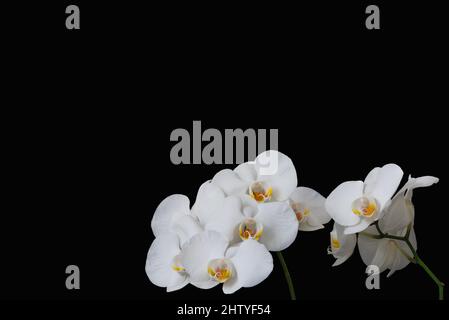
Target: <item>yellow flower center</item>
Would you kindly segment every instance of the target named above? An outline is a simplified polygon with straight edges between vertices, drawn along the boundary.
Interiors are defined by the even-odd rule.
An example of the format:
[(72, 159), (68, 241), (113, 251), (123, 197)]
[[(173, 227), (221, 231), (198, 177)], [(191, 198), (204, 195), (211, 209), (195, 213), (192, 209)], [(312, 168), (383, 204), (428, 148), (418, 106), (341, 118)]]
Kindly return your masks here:
[(211, 278), (220, 283), (224, 283), (225, 282), (232, 277), (233, 272), (232, 271), (232, 265), (230, 261), (226, 259), (214, 259), (209, 262), (208, 267), (208, 273)]
[(259, 240), (259, 239), (263, 232), (263, 226), (252, 218), (248, 218), (243, 221), (239, 226), (239, 235), (242, 240), (246, 240), (251, 239)]
[(359, 216), (370, 217), (372, 217), (377, 211), (378, 206), (376, 201), (374, 198), (366, 197), (365, 196), (355, 200), (352, 205), (352, 209), (353, 213)]
[(338, 239), (331, 237), (331, 245), (332, 249), (338, 249), (342, 246), (341, 245)]
[(176, 271), (177, 272), (184, 272), (185, 270), (185, 269), (181, 264), (181, 260), (180, 255), (178, 255), (173, 258), (171, 266), (172, 270)]
[(255, 182), (250, 186), (249, 191), (250, 196), (258, 202), (263, 202), (268, 201), (271, 199), (272, 195), (272, 188), (266, 185), (266, 183), (262, 182)]
[(305, 221), (305, 220), (310, 214), (310, 210), (307, 208), (301, 203), (291, 203), (291, 207), (293, 211), (294, 211), (297, 218), (297, 219), (300, 223)]
[(185, 271), (185, 268), (182, 267), (177, 265), (172, 265), (172, 269), (177, 272), (180, 272)]

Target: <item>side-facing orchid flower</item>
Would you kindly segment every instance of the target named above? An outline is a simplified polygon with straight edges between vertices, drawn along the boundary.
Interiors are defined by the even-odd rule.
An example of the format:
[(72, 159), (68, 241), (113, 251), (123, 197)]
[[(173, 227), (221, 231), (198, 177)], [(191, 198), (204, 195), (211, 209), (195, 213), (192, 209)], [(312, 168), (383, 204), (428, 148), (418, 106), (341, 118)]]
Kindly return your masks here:
[(403, 175), (401, 168), (395, 164), (388, 164), (380, 168), (376, 166), (367, 176), (364, 181), (350, 181), (342, 183), (334, 190), (331, 193), (326, 200), (325, 205), (327, 211), (332, 218), (339, 224), (345, 227), (344, 234), (350, 234), (360, 232), (366, 229), (372, 223), (382, 217), (384, 207), (388, 203), (398, 187)]
[(269, 251), (281, 251), (291, 245), (297, 236), (298, 230), (298, 221), (293, 211), (287, 202), (258, 203), (253, 199), (245, 194), (241, 196), (228, 196), (222, 203), (221, 207), (216, 209), (216, 214), (211, 215), (209, 219), (205, 218), (205, 229), (217, 231), (223, 235), (225, 239), (232, 244), (251, 239), (258, 241), (266, 246)]
[(320, 194), (314, 190), (306, 187), (297, 187), (289, 197), (289, 203), (295, 214), (299, 223), (299, 231), (312, 231), (324, 228), (323, 224), (328, 223), (331, 219), (324, 206), (326, 199)]
[(251, 239), (242, 243), (237, 247), (233, 247), (229, 248), (229, 243), (222, 235), (214, 231), (206, 231), (194, 236), (184, 247), (181, 260), (183, 265), (190, 276), (191, 284), (199, 288), (208, 289), (223, 283), (223, 289), (224, 293), (229, 294), (233, 293), (243, 287), (251, 287), (256, 285), (266, 279), (273, 269), (273, 261), (271, 255), (264, 246), (256, 241)]
[(403, 269), (412, 261), (416, 258), (417, 244), (415, 233), (413, 228), (414, 220), (414, 207), (412, 201), (413, 189), (420, 187), (426, 187), (438, 182), (438, 178), (429, 176), (414, 178), (409, 177), (408, 181), (394, 197), (386, 208), (383, 217), (379, 220), (377, 225), (370, 226), (363, 232), (359, 234), (358, 241), (359, 252), (365, 264), (370, 265), (375, 265), (379, 267), (380, 272), (389, 269), (388, 277), (392, 275), (395, 271)]
[(196, 219), (190, 214), (189, 203), (189, 199), (185, 196), (176, 194), (168, 197), (161, 202), (154, 213), (151, 223), (151, 227), (156, 238), (151, 245), (148, 252), (145, 269), (148, 277), (153, 284), (162, 287), (166, 287), (168, 292), (180, 289), (189, 283), (189, 277), (181, 263), (182, 249), (182, 245), (197, 233), (202, 232), (202, 229)]
[(332, 254), (336, 260), (332, 266), (338, 266), (344, 262), (352, 255), (356, 245), (357, 241), (356, 234), (344, 234), (344, 228), (336, 223), (334, 223), (333, 229), (330, 234), (330, 245), (328, 249), (328, 254)]
[(286, 201), (297, 185), (297, 177), (295, 168), (290, 158), (283, 154), (274, 150), (272, 150), (261, 153), (254, 161), (241, 164), (233, 170), (225, 169), (217, 173), (211, 182), (221, 188), (226, 196), (247, 194), (260, 203), (271, 201)]

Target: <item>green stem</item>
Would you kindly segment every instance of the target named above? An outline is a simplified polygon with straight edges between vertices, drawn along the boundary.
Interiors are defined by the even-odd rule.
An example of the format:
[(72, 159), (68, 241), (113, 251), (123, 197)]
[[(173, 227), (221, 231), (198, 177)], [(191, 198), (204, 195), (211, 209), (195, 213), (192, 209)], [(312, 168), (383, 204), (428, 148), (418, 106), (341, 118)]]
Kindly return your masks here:
[(281, 251), (277, 251), (277, 256), (282, 266), (285, 278), (288, 285), (291, 300), (296, 300), (296, 296), (293, 284), (288, 268)]
[(374, 224), (379, 234), (380, 238), (385, 238), (403, 241), (405, 242), (412, 253), (414, 261), (423, 269), (436, 284), (438, 287), (439, 296), (439, 300), (444, 300), (444, 284), (438, 278), (430, 269), (418, 255), (416, 251), (411, 243), (409, 239), (410, 229), (410, 225), (405, 237), (401, 237), (392, 235), (382, 232), (379, 225), (377, 220)]

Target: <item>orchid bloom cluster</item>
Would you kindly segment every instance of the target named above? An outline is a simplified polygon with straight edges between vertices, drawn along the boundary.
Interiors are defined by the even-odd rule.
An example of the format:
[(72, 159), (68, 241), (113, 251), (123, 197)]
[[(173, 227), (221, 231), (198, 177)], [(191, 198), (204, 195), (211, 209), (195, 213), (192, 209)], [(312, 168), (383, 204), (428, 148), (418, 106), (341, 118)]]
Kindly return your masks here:
[(334, 221), (334, 226), (330, 236), (330, 245), (328, 252), (336, 258), (334, 266), (340, 265), (352, 255), (357, 244), (361, 258), (367, 266), (374, 265), (378, 267), (380, 272), (389, 270), (387, 277), (391, 276), (395, 271), (403, 269), (411, 262), (416, 262), (417, 254), (416, 255), (417, 245), (414, 229), (414, 220), (415, 210), (412, 202), (413, 190), (420, 187), (428, 187), (438, 182), (438, 177), (426, 176), (415, 178), (409, 177), (408, 180), (400, 190), (396, 192), (403, 176), (403, 172), (400, 167), (394, 164), (387, 164), (381, 168), (377, 167), (370, 171), (364, 181), (350, 181), (340, 184), (326, 199), (325, 206), (327, 211)]
[(267, 278), (273, 270), (273, 259), (270, 252), (283, 250), (290, 246), (297, 237), (298, 231), (311, 231), (320, 229), (331, 220), (325, 209), (325, 198), (311, 188), (297, 187), (297, 173), (291, 159), (277, 151), (271, 150), (260, 154), (254, 161), (241, 164), (233, 170), (225, 169), (219, 172), (210, 180), (202, 184), (198, 191), (196, 199), (191, 209), (189, 199), (183, 195), (171, 195), (161, 202), (154, 214), (151, 225), (155, 238), (149, 249), (146, 264), (146, 272), (151, 282), (170, 291), (178, 290), (189, 284), (202, 289), (209, 289), (221, 284), (225, 294), (233, 293), (243, 287), (253, 287)]
[(252, 287), (264, 281), (273, 270), (273, 259), (270, 252), (276, 252), (282, 264), (292, 299), (295, 299), (294, 288), (281, 251), (289, 247), (295, 240), (299, 231), (312, 231), (321, 229), (333, 218), (334, 224), (330, 237), (328, 252), (336, 258), (333, 266), (340, 265), (352, 255), (357, 245), (364, 264), (377, 266), (380, 272), (389, 270), (388, 276), (414, 262), (421, 266), (436, 283), (442, 300), (444, 286), (417, 255), (417, 244), (414, 229), (414, 207), (412, 202), (413, 190), (420, 187), (428, 187), (438, 182), (438, 178), (429, 176), (415, 178), (409, 177), (407, 182), (397, 191), (404, 172), (394, 163), (372, 169), (363, 181), (350, 181), (342, 183), (325, 198), (317, 192), (307, 187), (297, 187), (297, 172), (290, 158), (277, 151), (270, 150), (260, 154), (254, 161), (241, 164), (233, 170), (227, 169), (221, 170), (211, 179), (200, 186), (194, 203), (191, 208), (187, 196), (176, 194), (168, 197), (159, 204), (150, 225), (156, 238), (150, 247), (146, 262), (146, 272), (151, 282), (170, 291), (178, 290), (189, 284), (202, 289), (209, 289), (221, 284), (225, 294), (233, 293), (243, 287)]

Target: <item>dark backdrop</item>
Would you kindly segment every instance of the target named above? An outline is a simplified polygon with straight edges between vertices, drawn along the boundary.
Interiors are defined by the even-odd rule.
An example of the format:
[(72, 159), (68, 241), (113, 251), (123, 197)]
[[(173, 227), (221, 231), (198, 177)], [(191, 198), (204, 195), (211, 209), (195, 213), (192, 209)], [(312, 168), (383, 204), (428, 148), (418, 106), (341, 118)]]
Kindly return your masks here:
[[(396, 6), (381, 3), (381, 31), (366, 31), (364, 25), (366, 3), (349, 4), (320, 2), (293, 6), (222, 4), (213, 7), (209, 4), (150, 6), (134, 3), (87, 3), (79, 0), (81, 12), (81, 31), (64, 31), (64, 4), (34, 4), (24, 11), (10, 11), (24, 15), (38, 9), (44, 19), (32, 18), (26, 25), (12, 24), (15, 33), (9, 31), (11, 62), (17, 70), (10, 77), (13, 113), (7, 119), (13, 127), (6, 137), (12, 148), (8, 170), (13, 176), (6, 195), (13, 205), (4, 213), (1, 298), (15, 299), (289, 299), (288, 292), (278, 260), (270, 277), (255, 288), (241, 290), (231, 296), (224, 296), (220, 287), (203, 291), (190, 286), (170, 294), (150, 283), (144, 269), (146, 255), (153, 237), (150, 227), (152, 215), (160, 201), (170, 194), (183, 193), (194, 201), (198, 187), (221, 169), (234, 166), (208, 165), (173, 165), (170, 161), (170, 132), (178, 127), (192, 131), (192, 120), (201, 120), (204, 128), (274, 128), (279, 130), (279, 150), (291, 157), (297, 169), (299, 185), (311, 187), (327, 196), (340, 182), (363, 178), (372, 167), (394, 162), (402, 167), (406, 176), (434, 175), (442, 179), (438, 185), (415, 192), (416, 228), (420, 256), (443, 281), (448, 279), (445, 257), (447, 173), (446, 128), (447, 52), (443, 45), (441, 14), (437, 4), (404, 2)], [(380, 291), (365, 289), (365, 266), (357, 253), (340, 267), (332, 268), (333, 258), (326, 254), (331, 227), (330, 223), (326, 229), (309, 233), (300, 232), (296, 242), (284, 252), (300, 299), (437, 299), (436, 285), (417, 267), (411, 264), (388, 279), (382, 274)], [(81, 269), (81, 290), (71, 292), (65, 288), (65, 266), (76, 263)]]

